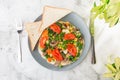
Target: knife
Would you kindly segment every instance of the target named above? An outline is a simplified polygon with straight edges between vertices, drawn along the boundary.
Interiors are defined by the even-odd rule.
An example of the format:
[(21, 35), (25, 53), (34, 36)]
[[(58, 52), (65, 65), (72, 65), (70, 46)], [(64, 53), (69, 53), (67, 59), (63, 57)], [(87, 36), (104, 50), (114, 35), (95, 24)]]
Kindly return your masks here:
[(91, 62), (92, 64), (96, 64), (96, 59), (95, 50), (94, 37), (94, 21), (97, 16), (98, 15), (94, 15), (92, 12), (90, 15), (90, 22), (89, 26), (91, 37), (91, 41), (92, 51), (92, 55)]

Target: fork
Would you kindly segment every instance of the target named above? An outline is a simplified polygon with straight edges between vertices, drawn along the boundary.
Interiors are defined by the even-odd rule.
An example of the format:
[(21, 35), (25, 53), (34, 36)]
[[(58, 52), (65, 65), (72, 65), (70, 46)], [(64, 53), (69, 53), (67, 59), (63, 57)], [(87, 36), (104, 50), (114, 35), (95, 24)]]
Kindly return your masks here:
[(19, 36), (19, 49), (18, 58), (18, 62), (22, 62), (22, 53), (21, 40), (21, 34), (23, 30), (23, 27), (21, 19), (18, 19), (16, 22), (16, 26), (17, 32)]

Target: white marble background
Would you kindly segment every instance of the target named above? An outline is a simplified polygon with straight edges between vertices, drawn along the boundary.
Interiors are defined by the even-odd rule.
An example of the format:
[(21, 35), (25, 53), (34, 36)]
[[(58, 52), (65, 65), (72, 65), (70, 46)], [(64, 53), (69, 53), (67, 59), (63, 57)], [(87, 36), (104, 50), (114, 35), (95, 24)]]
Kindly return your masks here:
[(105, 67), (104, 65), (107, 61), (107, 56), (112, 55), (113, 57), (116, 56), (120, 56), (120, 42), (119, 44), (120, 38), (120, 24), (117, 25), (113, 28), (109, 28), (107, 23), (105, 25), (103, 20), (99, 20), (97, 19), (95, 23), (96, 27), (95, 28), (96, 32), (95, 33), (95, 44), (96, 48), (97, 64), (95, 65), (91, 65), (91, 52), (89, 51), (88, 55), (84, 61), (82, 63), (72, 70), (68, 71), (60, 71), (62, 72), (52, 71), (47, 69), (38, 64), (33, 58), (30, 53), (27, 45), (27, 35), (25, 31), (23, 31), (22, 36), (22, 45), (23, 57), (23, 61), (22, 63), (18, 63), (17, 59), (18, 49), (18, 35), (15, 28), (15, 19), (22, 19), (23, 22), (33, 22), (42, 12), (43, 6), (48, 5), (62, 7), (66, 8), (71, 9), (76, 12), (83, 18), (87, 25), (88, 25), (89, 21), (89, 16), (90, 10), (93, 4), (94, 0), (0, 0), (0, 80), (108, 80), (104, 78), (103, 79), (102, 75), (105, 71)]

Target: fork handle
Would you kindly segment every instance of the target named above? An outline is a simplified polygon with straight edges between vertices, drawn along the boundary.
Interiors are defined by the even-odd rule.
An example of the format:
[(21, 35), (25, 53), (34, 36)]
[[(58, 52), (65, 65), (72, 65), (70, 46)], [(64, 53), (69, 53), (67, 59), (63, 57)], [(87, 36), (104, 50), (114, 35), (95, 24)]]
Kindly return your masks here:
[(93, 35), (91, 39), (92, 45), (92, 57), (91, 62), (92, 64), (96, 64), (96, 60), (95, 49), (94, 39)]
[(19, 34), (19, 49), (18, 58), (18, 62), (20, 62), (21, 64), (22, 60), (22, 54), (21, 41), (21, 34), (19, 32), (18, 36)]

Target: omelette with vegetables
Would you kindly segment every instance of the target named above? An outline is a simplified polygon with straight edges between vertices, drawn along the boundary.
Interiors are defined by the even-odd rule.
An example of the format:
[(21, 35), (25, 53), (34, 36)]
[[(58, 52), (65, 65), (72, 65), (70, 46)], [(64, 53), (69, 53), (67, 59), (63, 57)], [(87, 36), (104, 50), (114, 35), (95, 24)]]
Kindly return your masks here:
[(59, 21), (51, 25), (43, 31), (43, 32), (39, 40), (38, 49), (43, 58), (46, 59), (47, 62), (59, 67), (63, 67), (64, 66), (72, 63), (76, 61), (80, 56), (81, 55), (84, 44), (84, 42), (82, 34), (81, 34), (79, 29), (78, 29), (73, 25), (69, 22), (67, 20), (66, 22), (64, 21)]

